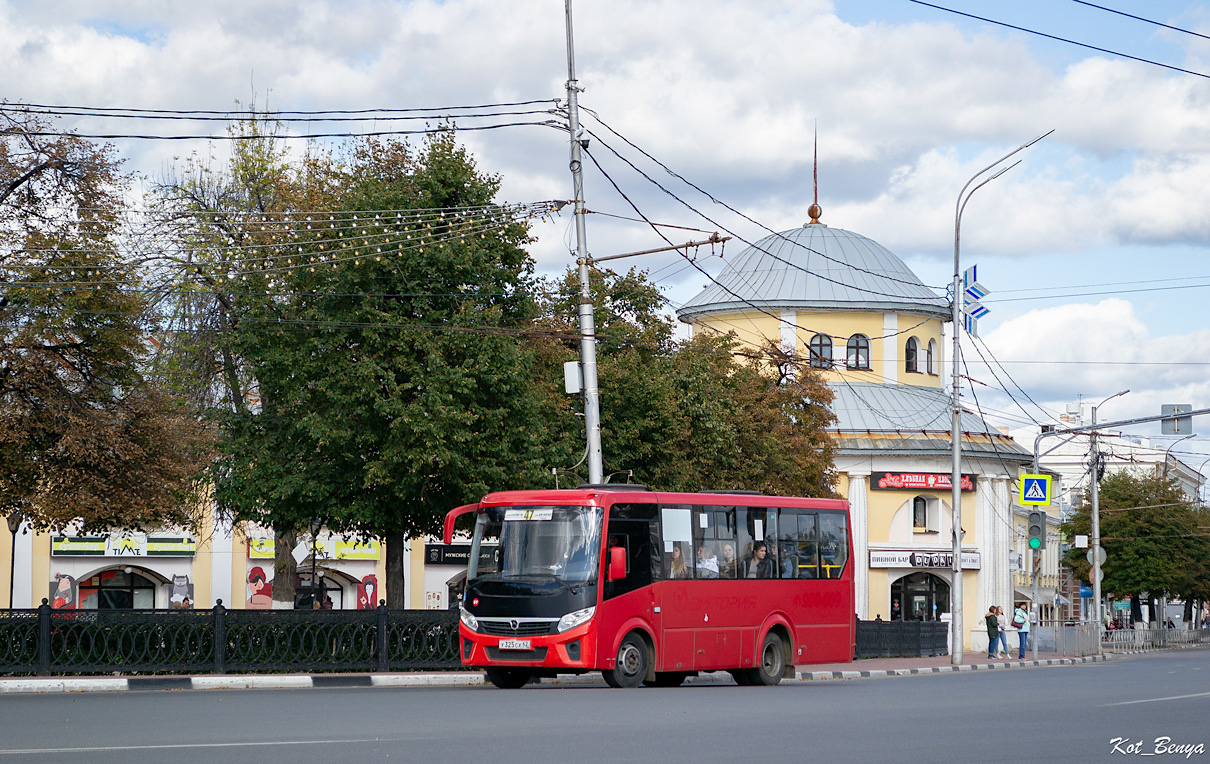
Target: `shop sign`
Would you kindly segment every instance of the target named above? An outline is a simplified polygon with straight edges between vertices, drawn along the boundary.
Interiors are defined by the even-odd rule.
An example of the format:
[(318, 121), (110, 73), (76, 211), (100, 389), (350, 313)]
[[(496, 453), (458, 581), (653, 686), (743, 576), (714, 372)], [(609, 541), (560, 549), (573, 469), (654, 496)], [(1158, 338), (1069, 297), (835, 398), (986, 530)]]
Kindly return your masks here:
[[(427, 544), (425, 548), (425, 563), (432, 565), (447, 565), (468, 566), (469, 562), (471, 546), (467, 544), (461, 545)], [(490, 557), (497, 545), (491, 544), (484, 544), (481, 549), (481, 558)]]
[[(951, 474), (899, 472), (875, 472), (870, 475), (870, 490), (901, 490), (952, 491)], [(976, 480), (976, 475), (964, 474), (960, 477), (961, 491), (975, 492)]]
[(196, 555), (196, 540), (191, 537), (148, 537), (142, 534), (131, 534), (127, 535), (102, 537), (52, 536), (52, 556), (71, 556), (130, 557), (191, 557)]
[[(953, 569), (953, 552), (903, 550), (877, 551), (871, 550), (869, 564), (870, 568), (934, 568)], [(981, 565), (981, 556), (979, 552), (962, 552), (962, 569), (979, 569)]]
[[(378, 560), (381, 552), (381, 542), (377, 540), (362, 541), (348, 540), (343, 538), (329, 537), (321, 540), (318, 546), (320, 559), (351, 560)], [(275, 559), (275, 544), (273, 538), (249, 538), (248, 543), (248, 554), (250, 559)], [(308, 550), (306, 540), (301, 545)]]

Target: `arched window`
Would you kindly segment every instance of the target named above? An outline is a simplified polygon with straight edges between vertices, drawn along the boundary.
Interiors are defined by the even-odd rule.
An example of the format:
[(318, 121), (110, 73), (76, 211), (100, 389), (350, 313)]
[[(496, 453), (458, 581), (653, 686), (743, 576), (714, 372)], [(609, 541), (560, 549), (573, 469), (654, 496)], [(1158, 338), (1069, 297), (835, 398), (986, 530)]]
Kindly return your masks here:
[(905, 371), (911, 373), (919, 373), (920, 369), (918, 364), (919, 348), (919, 340), (915, 337), (911, 337), (906, 341), (905, 352)]
[(847, 343), (846, 365), (849, 369), (870, 370), (870, 344), (868, 336), (857, 334), (850, 337)]
[(937, 375), (937, 365), (936, 342), (934, 339), (930, 339), (927, 347), (926, 362), (926, 370), (928, 374)]
[(832, 367), (832, 341), (830, 336), (825, 334), (816, 334), (811, 339), (809, 345), (810, 365), (812, 368), (827, 369)]

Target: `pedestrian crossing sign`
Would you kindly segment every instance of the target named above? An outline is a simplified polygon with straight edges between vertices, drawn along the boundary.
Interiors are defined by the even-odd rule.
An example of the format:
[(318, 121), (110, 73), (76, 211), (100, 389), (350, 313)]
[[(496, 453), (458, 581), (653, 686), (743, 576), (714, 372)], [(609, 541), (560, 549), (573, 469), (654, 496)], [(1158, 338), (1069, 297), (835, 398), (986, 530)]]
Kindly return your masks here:
[(1032, 474), (1024, 474), (1020, 476), (1019, 495), (1019, 503), (1023, 505), (1047, 505), (1051, 503), (1051, 479), (1050, 475)]

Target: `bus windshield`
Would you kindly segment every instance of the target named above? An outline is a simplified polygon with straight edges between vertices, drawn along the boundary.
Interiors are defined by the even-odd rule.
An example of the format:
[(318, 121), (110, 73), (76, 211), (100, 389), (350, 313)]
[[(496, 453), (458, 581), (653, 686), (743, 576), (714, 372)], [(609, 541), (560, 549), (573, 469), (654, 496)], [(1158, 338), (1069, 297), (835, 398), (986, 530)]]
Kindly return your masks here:
[(477, 518), (470, 557), (468, 580), (527, 581), (535, 583), (591, 584), (596, 582), (599, 558), (602, 509), (594, 507), (569, 506), (522, 507), (487, 507)]

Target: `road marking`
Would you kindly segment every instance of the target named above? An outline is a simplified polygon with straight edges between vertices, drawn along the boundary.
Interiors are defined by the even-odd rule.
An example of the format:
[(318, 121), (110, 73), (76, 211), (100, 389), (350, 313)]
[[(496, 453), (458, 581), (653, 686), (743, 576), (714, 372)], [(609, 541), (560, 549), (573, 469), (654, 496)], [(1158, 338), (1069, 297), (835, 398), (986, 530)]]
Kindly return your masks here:
[(1107, 704), (1100, 707), (1106, 707), (1135, 704), (1166, 701), (1210, 696), (1210, 692), (1201, 693), (1177, 696), (1173, 696), (1149, 699), (1122, 702)]
[(234, 742), (179, 744), (160, 744), (121, 746), (63, 748), (19, 749), (0, 749), (0, 755), (11, 755), (85, 753), (148, 750), (164, 750), (188, 748), (214, 748), (298, 745), (329, 745), (378, 742), (403, 742), (400, 740), (377, 738), (357, 739), (309, 740), (300, 741), (294, 740), (251, 742)]

